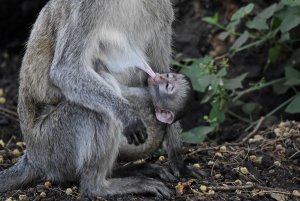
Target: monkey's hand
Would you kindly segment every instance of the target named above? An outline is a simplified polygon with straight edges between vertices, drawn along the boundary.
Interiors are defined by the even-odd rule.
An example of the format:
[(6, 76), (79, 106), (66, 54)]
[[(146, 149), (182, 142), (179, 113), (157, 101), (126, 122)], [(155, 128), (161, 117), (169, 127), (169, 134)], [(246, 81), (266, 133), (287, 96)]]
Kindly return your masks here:
[(145, 143), (146, 140), (148, 136), (147, 134), (145, 125), (135, 112), (132, 112), (129, 116), (131, 117), (129, 118), (123, 118), (122, 123), (123, 121), (124, 128), (123, 133), (127, 139), (129, 144), (133, 144), (137, 146), (141, 144)]

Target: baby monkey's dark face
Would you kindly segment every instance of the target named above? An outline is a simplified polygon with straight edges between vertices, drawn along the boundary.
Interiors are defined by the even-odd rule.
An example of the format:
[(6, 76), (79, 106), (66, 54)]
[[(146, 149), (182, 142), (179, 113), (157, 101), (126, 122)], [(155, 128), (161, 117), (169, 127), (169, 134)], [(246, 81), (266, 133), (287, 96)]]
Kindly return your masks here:
[(158, 74), (153, 78), (149, 78), (148, 81), (149, 91), (151, 95), (154, 107), (155, 107), (156, 118), (161, 122), (170, 124), (173, 123), (179, 113), (181, 113), (187, 103), (191, 90), (189, 83), (184, 75), (180, 74), (172, 73), (166, 73), (164, 74)]

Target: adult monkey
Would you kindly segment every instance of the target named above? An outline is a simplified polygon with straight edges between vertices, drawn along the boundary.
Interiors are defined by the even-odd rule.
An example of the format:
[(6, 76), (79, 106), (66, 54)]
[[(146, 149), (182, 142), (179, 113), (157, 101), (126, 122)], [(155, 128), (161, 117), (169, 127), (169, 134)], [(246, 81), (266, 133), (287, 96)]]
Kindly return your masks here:
[[(145, 126), (123, 97), (114, 92), (113, 88), (106, 84), (98, 72), (103, 71), (109, 72), (122, 84), (129, 86), (141, 86), (146, 79), (145, 74), (128, 67), (139, 67), (147, 71), (147, 60), (156, 72), (168, 72), (171, 47), (171, 24), (173, 20), (173, 10), (169, 0), (82, 0), (51, 0), (42, 10), (33, 28), (27, 47), (20, 74), (19, 104), (18, 109), (24, 139), (27, 144), (27, 153), (11, 170), (17, 173), (17, 177), (0, 184), (0, 192), (14, 187), (16, 179), (26, 183), (40, 171), (50, 179), (56, 181), (74, 180), (74, 172), (81, 184), (81, 190), (89, 196), (103, 196), (127, 193), (143, 193), (147, 192), (166, 197), (170, 196), (169, 190), (160, 182), (148, 178), (130, 177), (118, 179), (105, 179), (111, 169), (117, 155), (121, 132), (120, 120), (124, 126), (124, 132), (129, 140), (133, 138), (138, 138), (142, 144), (146, 137)], [(90, 132), (96, 141), (100, 138), (106, 141), (99, 146), (84, 138), (77, 144), (73, 144), (67, 137), (48, 134), (43, 136), (43, 122), (39, 121), (39, 116), (45, 105), (57, 105), (66, 100), (73, 103), (76, 108), (80, 106), (90, 110), (92, 116), (96, 113), (102, 115), (97, 125), (91, 121), (91, 129), (87, 131), (77, 130), (77, 132)], [(60, 155), (52, 155), (47, 152), (52, 161), (64, 161), (64, 164), (47, 164), (41, 155), (45, 150), (51, 151), (57, 148), (75, 146), (78, 151), (77, 153), (68, 153), (68, 149), (63, 150), (73, 158), (78, 157), (78, 161), (68, 160)], [(110, 130), (109, 134), (96, 135), (102, 128)], [(0, 180), (6, 178), (12, 172), (4, 171), (0, 176)], [(54, 140), (58, 143), (64, 143), (64, 146), (53, 144)], [(53, 121), (53, 125), (62, 123)], [(68, 167), (76, 167), (76, 169), (68, 169)], [(67, 170), (62, 170), (63, 165)], [(91, 117), (86, 114), (85, 118)]]

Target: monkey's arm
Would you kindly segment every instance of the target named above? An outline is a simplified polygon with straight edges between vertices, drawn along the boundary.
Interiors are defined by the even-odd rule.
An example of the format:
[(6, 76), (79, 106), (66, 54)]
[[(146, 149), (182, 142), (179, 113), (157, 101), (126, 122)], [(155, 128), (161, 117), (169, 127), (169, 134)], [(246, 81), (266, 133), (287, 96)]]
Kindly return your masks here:
[[(55, 53), (52, 65), (50, 71), (50, 79), (61, 91), (67, 100), (92, 110), (100, 113), (105, 112), (113, 112), (124, 123), (124, 130), (131, 129), (127, 132), (131, 135), (137, 135), (141, 143), (145, 140), (147, 135), (145, 127), (140, 119), (137, 115), (131, 108), (129, 103), (120, 95), (113, 91), (113, 88), (108, 85), (103, 78), (96, 73), (93, 69), (93, 59), (97, 53), (99, 44), (97, 29), (101, 24), (101, 20), (97, 20), (99, 17), (99, 12), (93, 7), (98, 5), (90, 5), (90, 1), (83, 1), (80, 6), (79, 10), (84, 10), (87, 12), (77, 12), (75, 11), (63, 27), (58, 30), (57, 40), (55, 48)], [(127, 136), (129, 143), (132, 143), (131, 136)], [(127, 121), (130, 117), (131, 121)]]
[(175, 176), (179, 177), (180, 175), (180, 171), (184, 166), (184, 159), (182, 151), (182, 142), (180, 138), (180, 133), (181, 135), (182, 129), (180, 124), (178, 121), (174, 123), (167, 126), (166, 132), (163, 144), (167, 152), (170, 166)]

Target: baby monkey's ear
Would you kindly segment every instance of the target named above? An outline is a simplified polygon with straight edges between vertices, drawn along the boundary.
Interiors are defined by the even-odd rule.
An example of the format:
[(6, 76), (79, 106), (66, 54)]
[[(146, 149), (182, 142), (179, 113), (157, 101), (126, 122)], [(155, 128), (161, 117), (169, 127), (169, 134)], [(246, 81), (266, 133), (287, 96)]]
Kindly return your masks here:
[(156, 108), (155, 111), (157, 120), (158, 120), (163, 123), (171, 124), (173, 123), (175, 119), (175, 115), (172, 111), (161, 109)]

